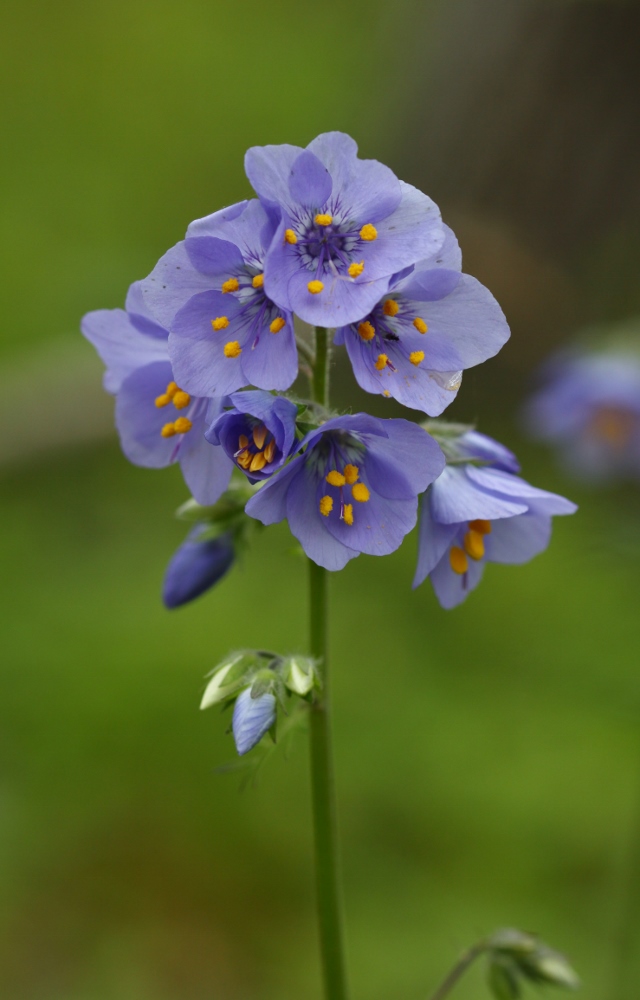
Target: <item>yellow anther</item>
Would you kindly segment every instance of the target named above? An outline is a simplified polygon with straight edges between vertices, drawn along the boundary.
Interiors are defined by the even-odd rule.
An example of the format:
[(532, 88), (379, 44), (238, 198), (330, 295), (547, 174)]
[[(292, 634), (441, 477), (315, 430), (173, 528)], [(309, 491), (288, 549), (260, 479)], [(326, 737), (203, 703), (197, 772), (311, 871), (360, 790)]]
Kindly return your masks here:
[(217, 331), (225, 329), (229, 326), (229, 319), (225, 316), (214, 318), (211, 322), (213, 329)]
[(239, 449), (246, 449), (249, 443), (248, 439), (246, 435), (240, 435), (238, 441), (238, 445)]
[(191, 399), (190, 394), (182, 390), (178, 390), (173, 397), (173, 403), (177, 410), (183, 409), (187, 407), (190, 403)]
[(320, 512), (323, 516), (327, 517), (333, 508), (333, 498), (327, 495), (320, 498), (319, 508)]
[(422, 334), (426, 334), (428, 330), (428, 326), (422, 318), (417, 317), (413, 320), (413, 324), (417, 331)]
[(353, 506), (350, 504), (345, 504), (343, 510), (343, 519), (345, 523), (349, 526), (353, 525), (354, 518), (353, 517)]
[(348, 271), (349, 277), (356, 278), (362, 274), (364, 270), (365, 266), (364, 261), (358, 262), (360, 263), (354, 262), (349, 265)]
[(356, 483), (352, 488), (352, 495), (354, 500), (361, 503), (367, 502), (370, 498), (370, 493), (367, 487), (364, 483)]
[(173, 436), (177, 433), (175, 427), (173, 423), (167, 423), (162, 427), (161, 432), (161, 436), (164, 438), (168, 438)]
[(170, 401), (170, 397), (167, 393), (157, 396), (155, 400), (155, 405), (157, 408), (161, 408), (167, 405)]
[(326, 481), (331, 485), (337, 487), (341, 487), (345, 485), (346, 481), (346, 477), (342, 474), (336, 470), (331, 470), (326, 477)]
[(320, 213), (316, 215), (314, 220), (316, 225), (323, 226), (323, 227), (331, 225), (333, 220), (330, 214)]
[(252, 281), (252, 285), (254, 289), (258, 289), (263, 287), (264, 283), (264, 274), (258, 274), (253, 277)]
[(324, 288), (324, 283), (319, 280), (313, 280), (308, 283), (308, 291), (312, 294), (316, 295), (322, 292)]
[(176, 433), (182, 434), (186, 433), (190, 431), (192, 427), (192, 421), (185, 417), (180, 417), (174, 422), (174, 426)]
[(477, 519), (469, 522), (469, 528), (474, 531), (482, 535), (491, 534), (491, 521), (483, 519)]
[(253, 440), (258, 450), (262, 450), (268, 433), (267, 428), (262, 424), (254, 426), (252, 434)]
[(424, 360), (425, 355), (423, 351), (414, 351), (409, 354), (409, 360), (412, 365), (417, 366)]
[(357, 482), (359, 475), (359, 469), (356, 465), (347, 464), (344, 468), (343, 473), (347, 484), (352, 485)]
[(250, 452), (246, 449), (242, 451), (236, 457), (236, 461), (238, 465), (242, 468), (246, 470), (250, 465), (252, 460), (252, 456)]
[(257, 452), (253, 457), (250, 464), (249, 469), (250, 472), (261, 471), (267, 463), (267, 460), (263, 452)]
[(471, 530), (464, 535), (464, 547), (467, 554), (476, 561), (482, 559), (485, 553), (484, 542), (483, 535), (475, 531)]
[(264, 450), (264, 453), (267, 463), (269, 463), (273, 460), (276, 448), (276, 444), (273, 438), (268, 444)]
[(396, 300), (390, 299), (386, 299), (383, 305), (383, 313), (388, 316), (392, 317), (396, 315), (399, 311), (399, 306)]
[(378, 371), (382, 371), (386, 366), (389, 360), (387, 355), (383, 353), (379, 354), (375, 363), (375, 367)]
[(232, 277), (224, 282), (221, 287), (222, 293), (228, 293), (238, 291), (239, 287), (239, 283), (237, 278)]
[(368, 321), (363, 321), (358, 326), (358, 334), (364, 341), (368, 341), (372, 339), (375, 335), (375, 329), (372, 324)]
[(292, 229), (286, 229), (284, 235), (285, 242), (291, 245), (295, 245), (297, 242), (297, 237), (295, 233)]
[(238, 341), (230, 341), (225, 344), (223, 351), (225, 357), (230, 358), (236, 358), (242, 353), (242, 349)]
[(178, 386), (175, 381), (171, 381), (167, 386), (165, 391), (171, 400), (175, 394), (178, 390)]
[(284, 328), (286, 324), (286, 320), (282, 317), (277, 317), (270, 323), (270, 330), (273, 334), (277, 334), (280, 330)]
[(385, 389), (382, 393), (383, 396), (388, 398), (392, 394), (390, 394), (389, 390)]
[(455, 573), (462, 575), (468, 571), (468, 559), (463, 549), (457, 546), (452, 546), (449, 553), (450, 566)]
[(365, 224), (361, 229), (359, 234), (361, 239), (365, 241), (374, 241), (377, 237), (378, 233), (374, 225), (370, 224)]

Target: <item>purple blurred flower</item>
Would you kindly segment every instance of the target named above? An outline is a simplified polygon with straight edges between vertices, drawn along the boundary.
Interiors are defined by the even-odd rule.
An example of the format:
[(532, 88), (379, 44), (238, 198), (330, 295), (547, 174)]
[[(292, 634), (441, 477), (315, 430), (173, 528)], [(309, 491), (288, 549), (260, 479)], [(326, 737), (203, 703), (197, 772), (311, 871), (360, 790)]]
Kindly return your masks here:
[(544, 387), (530, 400), (525, 414), (531, 435), (558, 446), (563, 465), (582, 478), (595, 481), (616, 478), (640, 478), (640, 360), (636, 354), (618, 352), (582, 354), (566, 354), (551, 361), (546, 367)]
[(228, 456), (254, 481), (269, 478), (283, 465), (290, 453), (295, 441), (297, 406), (290, 400), (280, 396), (276, 397), (265, 391), (254, 390), (235, 393), (228, 398), (234, 408), (220, 414), (206, 434), (206, 439), (214, 445), (221, 445)]
[(204, 432), (221, 410), (223, 400), (210, 400), (191, 395), (176, 384), (168, 353), (168, 331), (152, 319), (142, 299), (140, 281), (129, 288), (125, 309), (99, 310), (85, 314), (81, 324), (82, 333), (94, 346), (107, 367), (104, 379), (105, 389), (116, 396), (116, 424), (124, 453), (132, 463), (149, 468), (162, 468), (179, 461), (184, 477), (196, 500), (205, 505), (214, 503), (227, 487), (233, 467), (222, 449), (211, 446), (204, 438)]
[(276, 221), (271, 219), (257, 200), (253, 199), (230, 207), (194, 222), (188, 227), (186, 239), (167, 252), (142, 284), (144, 298), (152, 314), (171, 331), (169, 350), (176, 378), (188, 391), (203, 396), (222, 396), (251, 384), (266, 389), (284, 390), (292, 384), (298, 371), (297, 351), (291, 313), (275, 304), (265, 293), (263, 272), (266, 252), (276, 228)]
[(399, 180), (390, 169), (377, 161), (358, 159), (356, 142), (343, 132), (329, 132), (316, 137), (305, 150), (289, 145), (254, 147), (246, 152), (245, 167), (249, 179), (269, 213), (283, 213), (265, 264), (265, 286), (272, 299), (311, 324), (334, 327), (354, 322), (368, 314), (387, 288), (389, 276), (423, 258), (430, 257), (442, 244), (444, 237), (438, 207), (423, 193)]
[(417, 521), (417, 495), (427, 489), (444, 468), (444, 456), (435, 441), (419, 426), (402, 419), (383, 420), (364, 414), (335, 417), (308, 434), (298, 447), (306, 449), (271, 478), (246, 505), (246, 513), (268, 525), (287, 518), (292, 532), (312, 560), (330, 570), (340, 570), (357, 554), (385, 555), (395, 550)]
[(367, 391), (394, 397), (404, 405), (437, 416), (452, 402), (461, 383), (462, 371), (486, 360), (497, 353), (509, 337), (509, 329), (502, 310), (490, 292), (474, 278), (461, 272), (461, 255), (456, 238), (449, 228), (445, 227), (445, 244), (430, 259), (421, 261), (409, 275), (393, 276), (372, 311), (362, 319), (336, 331), (335, 344), (345, 344), (358, 384)]
[[(457, 455), (423, 497), (419, 531), (418, 562), (413, 587), (418, 586), (429, 575), (440, 604), (445, 608), (452, 608), (461, 603), (480, 581), (486, 561), (518, 564), (528, 561), (547, 547), (550, 537), (552, 515), (572, 514), (577, 508), (575, 504), (560, 496), (535, 488), (513, 473), (518, 470), (515, 457), (492, 439), (474, 432), (462, 436), (455, 447)], [(467, 465), (464, 458), (472, 460)]]
[(215, 538), (201, 541), (201, 536), (206, 533), (208, 526), (200, 524), (194, 527), (180, 547), (175, 552), (167, 567), (164, 579), (162, 596), (165, 607), (172, 609), (194, 600), (222, 579), (231, 567), (236, 557), (231, 533), (225, 533)]
[(276, 698), (272, 693), (268, 692), (259, 693), (255, 698), (252, 693), (253, 688), (246, 688), (238, 697), (235, 703), (232, 722), (233, 733), (237, 751), (239, 755), (244, 755), (254, 747), (271, 727), (276, 720)]

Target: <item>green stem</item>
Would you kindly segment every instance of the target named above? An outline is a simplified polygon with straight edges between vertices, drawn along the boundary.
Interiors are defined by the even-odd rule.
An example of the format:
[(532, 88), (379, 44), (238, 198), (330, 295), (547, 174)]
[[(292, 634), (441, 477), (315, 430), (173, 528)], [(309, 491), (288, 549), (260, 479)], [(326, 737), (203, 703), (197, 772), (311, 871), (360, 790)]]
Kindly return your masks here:
[[(325, 994), (326, 1000), (346, 1000), (347, 992), (338, 865), (336, 806), (331, 740), (330, 717), (328, 640), (328, 582), (326, 570), (309, 559), (310, 607), (310, 653), (320, 662), (323, 681), (322, 693), (316, 697), (310, 712), (310, 748), (311, 784), (315, 848), (317, 905)], [(328, 389), (329, 341), (326, 329), (316, 328), (316, 356), (312, 385), (314, 400), (324, 406), (328, 406)]]
[(428, 1000), (443, 1000), (450, 992), (469, 967), (481, 954), (487, 950), (487, 942), (483, 940), (474, 945), (464, 953), (439, 986)]

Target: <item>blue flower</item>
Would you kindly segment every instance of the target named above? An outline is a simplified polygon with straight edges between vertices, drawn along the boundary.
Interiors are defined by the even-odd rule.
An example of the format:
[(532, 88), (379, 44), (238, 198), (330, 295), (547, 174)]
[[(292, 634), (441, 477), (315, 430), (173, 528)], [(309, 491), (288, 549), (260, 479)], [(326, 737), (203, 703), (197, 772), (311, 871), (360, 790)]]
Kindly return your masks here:
[(417, 521), (417, 495), (427, 489), (444, 468), (444, 456), (435, 441), (419, 426), (402, 419), (383, 420), (363, 414), (333, 418), (308, 434), (299, 447), (305, 449), (262, 486), (246, 505), (246, 513), (268, 525), (287, 518), (292, 533), (312, 560), (330, 570), (340, 570), (357, 554), (386, 555), (395, 550)]
[(254, 747), (271, 727), (276, 720), (276, 698), (271, 692), (263, 692), (254, 697), (252, 687), (244, 690), (238, 697), (235, 703), (232, 721), (232, 728), (237, 751), (239, 755), (244, 755)]
[(409, 275), (402, 273), (391, 278), (384, 293), (371, 312), (360, 320), (338, 330), (334, 342), (345, 344), (358, 383), (366, 391), (393, 397), (404, 405), (437, 416), (454, 400), (461, 383), (463, 370), (481, 363), (497, 353), (509, 337), (509, 329), (502, 310), (490, 292), (474, 278), (461, 272), (461, 256), (455, 235), (445, 226), (445, 244), (429, 259), (418, 263)]
[(246, 152), (245, 167), (249, 179), (269, 213), (283, 213), (265, 264), (265, 287), (270, 298), (311, 324), (333, 327), (355, 322), (368, 314), (386, 290), (391, 275), (436, 252), (445, 239), (437, 206), (425, 194), (399, 180), (390, 169), (377, 161), (358, 159), (356, 142), (339, 131), (319, 135), (305, 150), (289, 145), (254, 147)]
[(462, 436), (452, 450), (454, 459), (423, 497), (419, 529), (418, 562), (413, 587), (417, 586), (429, 576), (440, 604), (445, 608), (452, 608), (461, 603), (480, 581), (486, 561), (518, 564), (526, 562), (546, 548), (550, 539), (552, 515), (572, 514), (577, 508), (575, 504), (562, 497), (534, 487), (514, 474), (518, 467), (514, 456), (492, 439), (474, 432)]
[(206, 533), (208, 526), (200, 524), (194, 527), (180, 547), (175, 552), (167, 567), (164, 579), (162, 595), (165, 606), (172, 609), (192, 601), (221, 580), (231, 568), (235, 558), (233, 539), (231, 533), (224, 533), (213, 539), (200, 540), (201, 536)]
[(206, 434), (206, 439), (214, 445), (221, 445), (225, 452), (252, 481), (267, 479), (277, 471), (288, 457), (295, 442), (297, 406), (285, 397), (275, 397), (266, 391), (254, 390), (232, 394), (228, 399), (233, 408), (220, 414)]
[(186, 239), (167, 252), (142, 284), (145, 300), (152, 314), (171, 331), (169, 350), (177, 381), (189, 392), (205, 397), (226, 395), (248, 385), (280, 390), (288, 389), (297, 375), (298, 365), (293, 320), (289, 311), (276, 305), (265, 293), (263, 270), (266, 252), (275, 231), (275, 225), (259, 202), (253, 198), (194, 222), (188, 227)]
[(581, 478), (594, 481), (621, 478), (640, 479), (640, 358), (635, 354), (618, 350), (591, 354), (575, 352), (562, 354), (547, 364), (544, 374), (545, 383), (527, 406), (526, 419), (532, 436), (557, 445), (564, 466)]
[(195, 499), (203, 505), (213, 504), (227, 488), (233, 466), (222, 449), (213, 447), (204, 439), (204, 431), (221, 411), (223, 399), (211, 400), (194, 396), (176, 383), (168, 353), (168, 332), (151, 317), (142, 299), (140, 281), (129, 288), (125, 309), (101, 310), (88, 313), (83, 317), (81, 328), (84, 335), (96, 348), (107, 368), (104, 378), (105, 389), (116, 395), (116, 424), (124, 453), (132, 463), (149, 468), (161, 468), (178, 461), (184, 477)]

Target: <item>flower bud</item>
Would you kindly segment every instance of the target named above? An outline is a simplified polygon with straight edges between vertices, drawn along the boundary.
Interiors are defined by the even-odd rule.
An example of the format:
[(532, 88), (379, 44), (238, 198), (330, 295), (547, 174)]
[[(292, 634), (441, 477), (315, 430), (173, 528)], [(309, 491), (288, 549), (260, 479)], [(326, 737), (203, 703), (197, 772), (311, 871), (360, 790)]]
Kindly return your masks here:
[(268, 691), (254, 696), (253, 687), (243, 690), (235, 702), (232, 724), (232, 728), (238, 754), (243, 755), (252, 749), (275, 722), (276, 716), (276, 697)]
[(256, 663), (256, 654), (252, 651), (239, 651), (231, 654), (217, 666), (211, 674), (211, 678), (204, 692), (200, 706), (201, 711), (230, 697), (245, 681), (246, 674)]
[(319, 683), (313, 659), (307, 657), (299, 656), (293, 656), (284, 661), (282, 672), (282, 676), (285, 686), (292, 692), (302, 697), (306, 696)]
[(488, 968), (488, 984), (491, 991), (496, 1000), (519, 1000), (521, 993), (517, 972), (513, 963), (503, 956), (493, 955)]
[(162, 596), (165, 607), (172, 609), (189, 602), (199, 596), (219, 581), (227, 573), (234, 561), (235, 554), (232, 536), (229, 532), (216, 538), (198, 541), (207, 531), (206, 525), (198, 524), (190, 533), (169, 562), (164, 579)]

